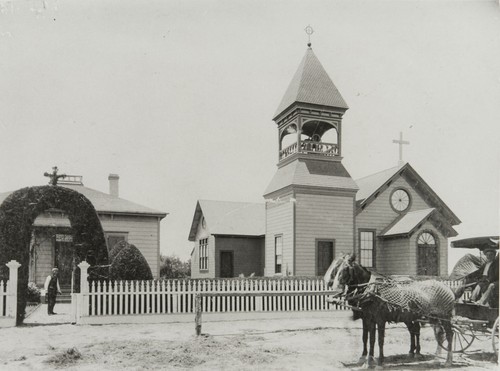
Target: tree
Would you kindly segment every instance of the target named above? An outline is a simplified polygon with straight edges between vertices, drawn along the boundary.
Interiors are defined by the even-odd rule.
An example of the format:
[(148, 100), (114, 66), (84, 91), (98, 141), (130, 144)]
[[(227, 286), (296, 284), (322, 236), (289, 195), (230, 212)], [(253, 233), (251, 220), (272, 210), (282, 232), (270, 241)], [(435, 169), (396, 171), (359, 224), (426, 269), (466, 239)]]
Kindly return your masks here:
[(173, 255), (170, 256), (160, 255), (160, 277), (165, 279), (176, 278), (186, 278), (190, 277), (191, 273), (191, 264), (190, 260), (183, 262), (177, 257)]

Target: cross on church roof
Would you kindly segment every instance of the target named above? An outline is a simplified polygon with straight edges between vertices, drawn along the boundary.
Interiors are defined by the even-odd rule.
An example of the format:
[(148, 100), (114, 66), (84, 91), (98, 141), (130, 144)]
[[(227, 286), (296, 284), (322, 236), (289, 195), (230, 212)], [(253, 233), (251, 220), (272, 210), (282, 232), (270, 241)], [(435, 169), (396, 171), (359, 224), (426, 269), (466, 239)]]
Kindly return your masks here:
[(45, 176), (50, 178), (49, 184), (55, 186), (56, 186), (59, 179), (60, 178), (64, 178), (67, 176), (64, 174), (57, 175), (58, 169), (57, 165), (52, 168), (53, 170), (52, 174), (45, 172), (44, 175)]
[(403, 157), (403, 145), (408, 144), (409, 146), (410, 142), (408, 141), (404, 141), (403, 138), (403, 134), (404, 133), (400, 132), (400, 136), (399, 140), (393, 140), (393, 143), (395, 143), (399, 144), (399, 160), (398, 165), (400, 166), (404, 164)]

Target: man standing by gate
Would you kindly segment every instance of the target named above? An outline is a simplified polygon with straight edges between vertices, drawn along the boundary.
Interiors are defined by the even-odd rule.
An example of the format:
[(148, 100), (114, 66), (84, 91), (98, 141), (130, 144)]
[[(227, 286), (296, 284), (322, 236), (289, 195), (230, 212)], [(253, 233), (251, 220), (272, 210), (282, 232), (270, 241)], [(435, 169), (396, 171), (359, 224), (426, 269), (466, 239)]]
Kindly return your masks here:
[(58, 277), (58, 268), (53, 268), (51, 274), (46, 279), (44, 286), (46, 293), (46, 299), (48, 306), (48, 315), (52, 315), (57, 314), (53, 311), (56, 301), (57, 293), (62, 294), (59, 284)]

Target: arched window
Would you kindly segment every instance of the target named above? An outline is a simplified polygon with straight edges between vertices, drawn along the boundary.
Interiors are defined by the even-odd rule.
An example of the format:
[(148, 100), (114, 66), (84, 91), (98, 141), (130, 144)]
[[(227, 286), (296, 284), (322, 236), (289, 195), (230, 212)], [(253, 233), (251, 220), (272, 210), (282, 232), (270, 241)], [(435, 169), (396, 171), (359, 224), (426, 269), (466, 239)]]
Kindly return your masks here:
[(419, 235), (418, 240), (418, 245), (424, 245), (429, 246), (427, 245), (432, 245), (436, 246), (436, 242), (434, 237), (431, 233), (427, 232), (423, 232)]
[(438, 247), (437, 240), (433, 232), (429, 231), (422, 231), (417, 238), (417, 274), (420, 275), (431, 276), (435, 276), (439, 275), (439, 260)]

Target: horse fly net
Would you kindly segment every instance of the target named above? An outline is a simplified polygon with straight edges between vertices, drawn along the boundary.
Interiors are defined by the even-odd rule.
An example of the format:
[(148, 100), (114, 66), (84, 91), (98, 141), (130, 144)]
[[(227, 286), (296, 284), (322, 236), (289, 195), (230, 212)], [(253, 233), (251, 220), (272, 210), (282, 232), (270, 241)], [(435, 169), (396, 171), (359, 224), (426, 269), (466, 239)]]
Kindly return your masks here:
[(390, 310), (399, 310), (411, 312), (418, 315), (431, 318), (444, 319), (450, 317), (454, 308), (455, 296), (452, 289), (440, 282), (433, 280), (400, 282), (389, 280), (381, 282), (374, 282), (368, 290), (370, 296), (374, 295), (386, 303)]

